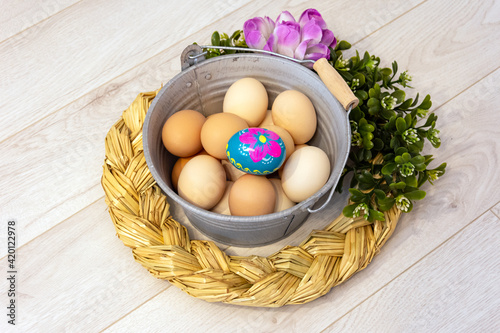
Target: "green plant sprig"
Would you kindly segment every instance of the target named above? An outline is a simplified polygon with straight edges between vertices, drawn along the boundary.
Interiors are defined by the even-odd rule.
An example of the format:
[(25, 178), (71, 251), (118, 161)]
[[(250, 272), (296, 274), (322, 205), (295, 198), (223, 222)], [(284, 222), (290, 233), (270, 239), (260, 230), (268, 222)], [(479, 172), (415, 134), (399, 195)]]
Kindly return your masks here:
[[(343, 214), (348, 217), (362, 216), (369, 221), (384, 221), (384, 213), (395, 205), (403, 212), (410, 212), (413, 207), (413, 201), (423, 199), (426, 193), (419, 188), (429, 180), (431, 184), (445, 173), (446, 162), (435, 168), (429, 168), (429, 164), (433, 161), (433, 155), (421, 155), (425, 140), (429, 141), (433, 147), (438, 148), (441, 142), (436, 127), (437, 115), (428, 112), (432, 105), (430, 94), (419, 103), (419, 93), (413, 98), (406, 98), (406, 92), (401, 88), (413, 88), (408, 84), (412, 79), (406, 70), (397, 76), (398, 66), (396, 60), (392, 64), (392, 68), (380, 68), (380, 58), (365, 52), (362, 58), (356, 50), (356, 55), (344, 60), (343, 51), (350, 49), (351, 45), (345, 41), (340, 41), (331, 52), (329, 62), (341, 75), (359, 100), (359, 105), (351, 111), (349, 118), (352, 132), (351, 149), (348, 162), (337, 186), (337, 191), (341, 192), (344, 180), (347, 176), (352, 174), (350, 185), (350, 203), (343, 210)], [(208, 49), (208, 58), (236, 52), (217, 49), (216, 46), (233, 46), (246, 47), (242, 30), (237, 30), (231, 36), (214, 32), (211, 41), (215, 49)]]

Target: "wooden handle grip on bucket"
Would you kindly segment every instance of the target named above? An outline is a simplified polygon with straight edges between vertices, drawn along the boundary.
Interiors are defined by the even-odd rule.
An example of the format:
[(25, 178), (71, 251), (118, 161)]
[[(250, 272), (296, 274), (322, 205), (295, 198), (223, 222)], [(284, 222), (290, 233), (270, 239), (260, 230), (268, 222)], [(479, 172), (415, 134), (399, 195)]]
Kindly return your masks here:
[(313, 68), (318, 74), (325, 85), (329, 90), (337, 99), (343, 106), (346, 111), (350, 108), (354, 109), (358, 105), (359, 101), (357, 97), (353, 94), (351, 90), (345, 81), (335, 69), (334, 67), (329, 64), (326, 58), (321, 58), (314, 63)]

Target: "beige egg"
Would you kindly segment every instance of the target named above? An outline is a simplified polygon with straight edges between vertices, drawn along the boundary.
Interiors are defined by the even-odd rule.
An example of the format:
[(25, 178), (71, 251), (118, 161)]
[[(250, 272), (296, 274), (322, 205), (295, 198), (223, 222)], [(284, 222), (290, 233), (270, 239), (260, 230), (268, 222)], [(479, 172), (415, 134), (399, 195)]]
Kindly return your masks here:
[(293, 153), (285, 164), (281, 178), (283, 190), (289, 199), (295, 202), (300, 202), (310, 197), (323, 187), (326, 183), (330, 175), (330, 162), (325, 152), (318, 147), (310, 146), (299, 149)]
[(288, 132), (288, 131), (281, 127), (273, 125), (266, 125), (261, 128), (264, 128), (272, 131), (280, 136), (284, 143), (286, 151), (286, 152), (285, 162), (289, 157), (294, 151), (295, 149), (294, 141), (292, 137)]
[(223, 196), (219, 202), (213, 207), (211, 211), (217, 213), (225, 215), (231, 215), (229, 208), (229, 201), (228, 203), (229, 198), (229, 194), (231, 189), (234, 182), (230, 181), (226, 181), (226, 185), (225, 190)]
[(247, 122), (235, 114), (229, 113), (217, 113), (208, 117), (201, 130), (201, 140), (203, 147), (210, 155), (219, 159), (227, 159), (226, 152), (226, 146), (229, 140), (235, 133), (248, 127)]
[(269, 179), (263, 176), (247, 174), (239, 178), (232, 186), (229, 196), (229, 206), (231, 215), (244, 216), (253, 216), (270, 214), (274, 212), (276, 194), (273, 186)]
[(188, 157), (194, 155), (202, 149), (201, 138), (201, 129), (206, 119), (201, 113), (193, 110), (182, 110), (169, 117), (165, 123), (162, 130), (162, 140), (165, 147), (171, 154), (181, 157)]
[(193, 204), (201, 208), (209, 210), (215, 206), (220, 200), (224, 194), (226, 179), (225, 171), (220, 161), (213, 157), (208, 155), (198, 155), (187, 162), (180, 174), (178, 182), (178, 193), (180, 197)]
[(262, 122), (265, 117), (268, 106), (268, 95), (266, 90), (262, 83), (253, 78), (243, 78), (233, 83), (226, 92), (223, 103), (223, 113), (232, 113), (237, 115), (245, 120), (249, 126), (254, 127), (258, 126)]
[(201, 155), (208, 155), (206, 151), (202, 149), (202, 151), (195, 155), (194, 156), (186, 157), (179, 158), (174, 165), (172, 169), (171, 175), (171, 179), (172, 185), (175, 191), (177, 191), (178, 181), (180, 174), (182, 170), (189, 160), (190, 160), (196, 156)]
[(222, 160), (221, 162), (223, 167), (224, 167), (226, 173), (227, 179), (234, 182), (235, 181), (239, 178), (247, 173), (244, 172), (238, 169), (227, 160)]
[(276, 178), (272, 178), (268, 180), (270, 180), (275, 190), (276, 194), (276, 199), (275, 203), (274, 212), (279, 212), (285, 210), (294, 206), (296, 202), (294, 202), (288, 198), (284, 192), (282, 187), (281, 180)]
[(288, 90), (279, 94), (276, 98), (272, 106), (272, 116), (274, 124), (287, 130), (290, 134), (296, 144), (302, 144), (308, 142), (313, 136), (316, 130), (317, 124), (317, 119), (315, 110), (313, 105), (309, 98), (301, 92), (294, 90)]
[(261, 128), (267, 125), (274, 125), (274, 123), (272, 119), (272, 112), (271, 110), (267, 110), (266, 113), (266, 115), (264, 119), (259, 126)]

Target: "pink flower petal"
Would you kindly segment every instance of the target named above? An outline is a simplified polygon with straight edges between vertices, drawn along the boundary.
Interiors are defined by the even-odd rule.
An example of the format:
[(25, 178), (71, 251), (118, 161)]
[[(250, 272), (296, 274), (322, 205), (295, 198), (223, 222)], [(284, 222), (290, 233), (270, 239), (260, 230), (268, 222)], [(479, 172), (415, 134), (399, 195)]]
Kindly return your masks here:
[(275, 141), (268, 141), (266, 144), (265, 153), (270, 155), (273, 157), (277, 157), (281, 156), (282, 152), (281, 146)]
[(260, 145), (256, 145), (253, 150), (249, 152), (249, 155), (253, 162), (256, 163), (262, 160), (266, 155), (266, 154), (264, 151), (264, 146)]
[(245, 144), (254, 144), (257, 142), (257, 138), (256, 138), (254, 133), (250, 132), (246, 132), (241, 135), (240, 134), (239, 141)]
[(279, 135), (272, 131), (268, 130), (267, 130), (264, 132), (267, 137), (267, 139), (274, 140), (276, 141), (277, 140), (280, 138)]

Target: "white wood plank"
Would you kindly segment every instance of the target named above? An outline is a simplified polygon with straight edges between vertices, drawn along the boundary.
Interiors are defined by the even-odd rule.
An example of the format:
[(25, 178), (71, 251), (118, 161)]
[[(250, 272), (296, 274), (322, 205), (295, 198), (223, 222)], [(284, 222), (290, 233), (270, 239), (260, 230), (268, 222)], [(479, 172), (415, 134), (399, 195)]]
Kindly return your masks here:
[[(17, 319), (16, 332), (95, 332), (103, 329), (117, 318), (121, 317), (148, 298), (152, 297), (169, 286), (168, 282), (152, 278), (146, 270), (133, 260), (131, 251), (117, 238), (104, 201), (100, 200), (83, 211), (71, 217), (66, 223), (56, 226), (50, 233), (31, 242), (17, 251)], [(3, 306), (7, 297), (7, 280), (3, 277), (0, 281), (0, 297)], [(0, 321), (0, 332), (8, 332), (10, 326), (3, 317)], [(5, 258), (0, 261), (1, 272), (6, 273), (7, 263)], [(18, 237), (23, 238), (22, 233), (18, 232)]]
[(25, 30), (35, 25), (62, 10), (76, 3), (81, 0), (47, 0), (41, 1), (19, 0), (2, 0), (2, 10), (0, 12), (0, 42), (18, 33), (24, 33)]
[[(362, 41), (355, 46), (361, 50), (368, 50), (381, 57), (382, 63), (390, 67), (390, 61), (397, 60), (401, 70), (408, 69), (409, 73), (413, 78), (412, 86), (417, 87), (419, 91), (431, 93), (434, 105), (440, 105), (471, 85), (470, 78), (482, 78), (498, 67), (500, 63), (494, 60), (500, 51), (497, 41), (500, 39), (500, 2), (492, 0), (478, 2), (468, 1), (442, 2), (428, 1), (417, 7), (408, 15), (403, 16), (387, 27), (376, 32), (369, 38)], [(392, 30), (388, 37), (388, 29)]]
[(98, 87), (186, 37), (249, 2), (248, 0), (209, 2), (205, 1), (183, 1), (179, 2), (154, 0), (129, 2), (126, 6), (120, 0), (104, 1), (89, 0), (77, 4), (57, 14), (27, 30), (25, 34), (13, 37), (0, 45), (0, 57), (2, 61), (0, 72), (2, 79), (0, 89), (0, 142), (5, 139)]
[[(497, 86), (500, 82), (500, 69), (487, 77), (440, 108), (439, 128), (442, 133), (442, 148), (434, 152), (438, 161), (447, 161), (449, 165), (447, 173), (433, 186), (426, 186), (427, 197), (416, 204), (412, 213), (403, 216), (394, 234), (371, 264), (364, 270), (323, 297), (305, 305), (271, 309), (250, 309), (223, 305), (207, 306), (174, 288), (170, 288), (139, 308), (111, 327), (110, 331), (122, 332), (138, 330), (141, 323), (148, 322), (152, 331), (159, 331), (167, 325), (180, 329), (186, 322), (191, 312), (196, 313), (196, 318), (189, 318), (189, 327), (201, 327), (217, 331), (271, 331), (276, 332), (303, 331), (319, 331), (340, 318), (407, 269), (490, 207), (500, 199), (500, 190), (496, 184), (500, 183), (500, 175), (497, 171), (500, 130), (497, 125), (500, 119), (495, 107), (500, 101), (500, 95), (491, 93), (482, 95), (480, 106), (484, 113), (477, 113), (465, 106), (469, 101), (485, 91), (485, 86)], [(253, 249), (230, 249), (226, 252), (269, 254), (273, 252), (262, 253), (266, 247)], [(165, 305), (171, 310), (166, 313), (157, 311)]]
[[(0, 197), (3, 207), (0, 216), (3, 219), (14, 217), (19, 220), (23, 235), (20, 246), (96, 200), (103, 194), (99, 181), (101, 176), (104, 153), (104, 138), (108, 130), (139, 92), (157, 89), (180, 71), (179, 56), (185, 46), (195, 41), (206, 42), (214, 30), (231, 32), (241, 27), (245, 19), (266, 13), (274, 17), (284, 8), (289, 8), (283, 3), (259, 0), (252, 3), (183, 40), (106, 84), (67, 105), (59, 111), (49, 115), (3, 142), (0, 148), (3, 158), (0, 162), (0, 174), (13, 176), (0, 178), (0, 187), (12, 189), (0, 193)], [(365, 16), (370, 17), (367, 3), (356, 3), (356, 6), (348, 6), (349, 1), (345, 0), (325, 9), (325, 19), (330, 22), (335, 22), (332, 28), (339, 31), (339, 35), (351, 40), (350, 32), (355, 36), (360, 32), (348, 28), (358, 22)], [(293, 5), (290, 9), (297, 16), (310, 6), (321, 8), (323, 1), (310, 1)], [(407, 10), (411, 4), (401, 0), (392, 12), (393, 18)], [(383, 6), (379, 4), (374, 7), (373, 13), (379, 12)], [(347, 15), (337, 18), (338, 11), (344, 11)], [(5, 255), (5, 248), (0, 248), (0, 256)], [(381, 24), (391, 19), (385, 16), (385, 20)], [(36, 114), (31, 110), (31, 116)], [(29, 186), (30, 191), (24, 190)]]
[(500, 266), (496, 255), (500, 244), (500, 219), (488, 211), (488, 212), (394, 280), (344, 317), (327, 328), (324, 332), (470, 332), (498, 332), (500, 328)]
[(498, 204), (494, 206), (491, 210), (496, 216), (500, 218), (500, 201)]

